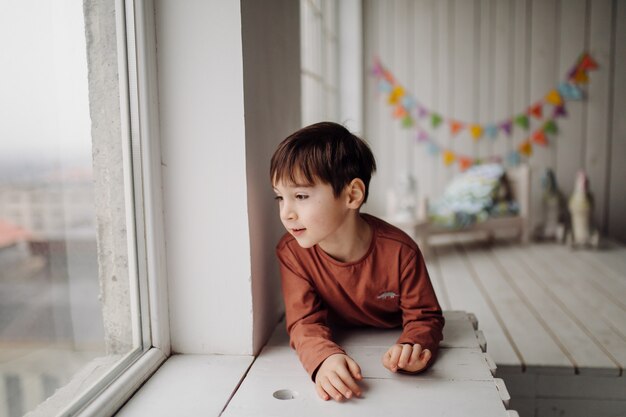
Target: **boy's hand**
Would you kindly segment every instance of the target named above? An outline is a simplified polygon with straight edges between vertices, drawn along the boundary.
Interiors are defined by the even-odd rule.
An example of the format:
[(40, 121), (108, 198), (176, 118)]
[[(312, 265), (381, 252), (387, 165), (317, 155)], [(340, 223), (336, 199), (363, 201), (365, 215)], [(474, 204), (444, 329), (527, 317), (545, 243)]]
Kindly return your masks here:
[(333, 354), (324, 360), (317, 372), (315, 379), (316, 389), (319, 396), (325, 401), (333, 398), (337, 401), (350, 398), (354, 395), (361, 396), (361, 391), (355, 380), (362, 380), (361, 369), (356, 362), (348, 356), (343, 354)]
[(383, 366), (393, 372), (396, 372), (400, 369), (404, 371), (413, 373), (421, 370), (425, 368), (432, 355), (431, 351), (427, 349), (422, 350), (421, 345), (417, 344), (413, 345), (407, 344), (395, 344), (383, 355), (382, 360)]

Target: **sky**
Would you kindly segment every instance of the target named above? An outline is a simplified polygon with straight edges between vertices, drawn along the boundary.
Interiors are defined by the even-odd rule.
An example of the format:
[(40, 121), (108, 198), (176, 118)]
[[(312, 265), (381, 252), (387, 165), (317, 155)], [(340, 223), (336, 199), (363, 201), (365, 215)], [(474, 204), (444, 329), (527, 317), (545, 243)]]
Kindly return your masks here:
[(0, 161), (50, 157), (62, 160), (80, 160), (91, 161), (91, 146), (86, 51), (82, 0), (33, 1), (29, 0), (2, 0), (0, 9)]

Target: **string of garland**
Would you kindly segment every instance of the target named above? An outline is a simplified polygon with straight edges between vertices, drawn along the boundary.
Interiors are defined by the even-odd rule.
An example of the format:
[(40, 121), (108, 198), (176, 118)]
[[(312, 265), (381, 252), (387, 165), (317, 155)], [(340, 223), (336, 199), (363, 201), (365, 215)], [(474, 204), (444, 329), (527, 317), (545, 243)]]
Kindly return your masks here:
[[(401, 121), (403, 127), (410, 128), (415, 127), (417, 132), (416, 138), (419, 142), (428, 144), (429, 153), (436, 156), (442, 154), (444, 163), (449, 166), (456, 161), (463, 171), (472, 165), (481, 163), (485, 160), (494, 161), (502, 161), (502, 156), (496, 155), (484, 158), (473, 158), (466, 155), (460, 155), (451, 150), (441, 146), (419, 123), (424, 120), (429, 121), (433, 129), (437, 129), (446, 124), (453, 138), (466, 128), (475, 142), (486, 136), (493, 140), (502, 135), (510, 138), (514, 128), (522, 129), (529, 134), (517, 147), (506, 156), (507, 161), (514, 165), (520, 162), (521, 156), (530, 157), (533, 152), (533, 144), (549, 147), (549, 136), (558, 134), (557, 118), (567, 116), (566, 101), (583, 99), (583, 91), (581, 87), (589, 82), (589, 71), (597, 69), (598, 65), (588, 53), (582, 53), (567, 75), (565, 81), (560, 82), (558, 87), (550, 90), (539, 100), (527, 107), (525, 111), (518, 112), (502, 120), (487, 123), (471, 122), (445, 116), (429, 108), (415, 98), (397, 81), (395, 77), (381, 62), (379, 58), (375, 58), (371, 73), (377, 79), (379, 92), (387, 95), (387, 103), (393, 107), (392, 116)], [(540, 128), (530, 132), (531, 118), (542, 121)], [(543, 118), (547, 111), (550, 117)]]

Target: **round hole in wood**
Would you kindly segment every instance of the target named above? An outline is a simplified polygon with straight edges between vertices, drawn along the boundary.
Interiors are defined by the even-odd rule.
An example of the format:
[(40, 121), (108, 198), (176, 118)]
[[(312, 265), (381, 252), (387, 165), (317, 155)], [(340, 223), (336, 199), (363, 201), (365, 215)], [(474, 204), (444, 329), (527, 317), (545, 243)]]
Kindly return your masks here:
[(287, 389), (283, 389), (281, 390), (276, 391), (273, 393), (273, 397), (280, 400), (288, 400), (295, 399), (297, 395), (298, 394), (294, 391)]

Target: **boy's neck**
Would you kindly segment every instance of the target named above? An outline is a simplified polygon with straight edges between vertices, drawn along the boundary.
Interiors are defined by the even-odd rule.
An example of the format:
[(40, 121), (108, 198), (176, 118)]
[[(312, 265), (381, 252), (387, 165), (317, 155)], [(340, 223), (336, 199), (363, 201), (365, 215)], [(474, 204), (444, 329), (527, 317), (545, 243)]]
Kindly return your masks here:
[(335, 237), (319, 243), (318, 245), (323, 251), (336, 260), (342, 262), (353, 262), (358, 260), (366, 254), (370, 246), (373, 233), (372, 228), (363, 218), (358, 211), (353, 215), (349, 215), (344, 223), (335, 235)]

